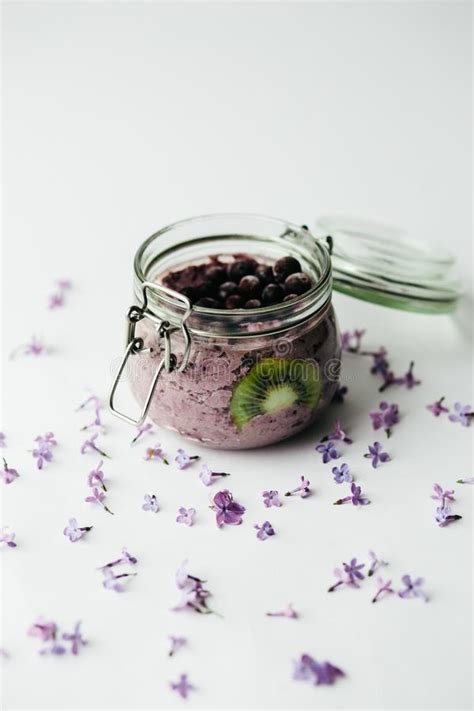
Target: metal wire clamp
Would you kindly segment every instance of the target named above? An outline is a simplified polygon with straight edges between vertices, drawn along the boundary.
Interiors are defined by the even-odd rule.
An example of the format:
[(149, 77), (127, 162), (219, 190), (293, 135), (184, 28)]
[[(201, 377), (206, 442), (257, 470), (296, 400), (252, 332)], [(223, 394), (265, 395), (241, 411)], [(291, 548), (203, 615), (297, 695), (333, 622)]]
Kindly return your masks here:
[[(191, 339), (186, 322), (192, 311), (192, 305), (188, 298), (169, 288), (152, 282), (144, 282), (142, 289), (142, 306), (132, 305), (127, 312), (126, 343), (125, 353), (113, 382), (109, 398), (109, 409), (116, 416), (128, 423), (137, 426), (141, 425), (146, 418), (160, 374), (164, 371), (171, 372), (175, 370), (182, 372), (188, 364), (191, 346)], [(154, 323), (158, 339), (164, 339), (164, 354), (160, 361), (154, 374), (140, 415), (137, 420), (118, 410), (114, 404), (115, 394), (129, 357), (152, 352), (153, 348), (145, 348), (143, 337), (135, 337), (136, 324), (144, 318), (147, 318)], [(176, 301), (185, 308), (184, 314), (180, 319), (179, 325), (174, 326), (168, 321), (159, 318), (148, 309), (148, 291), (154, 292), (164, 303), (170, 306), (176, 306)], [(171, 335), (177, 331), (181, 332), (184, 342), (184, 352), (179, 366), (176, 357), (172, 352)]]

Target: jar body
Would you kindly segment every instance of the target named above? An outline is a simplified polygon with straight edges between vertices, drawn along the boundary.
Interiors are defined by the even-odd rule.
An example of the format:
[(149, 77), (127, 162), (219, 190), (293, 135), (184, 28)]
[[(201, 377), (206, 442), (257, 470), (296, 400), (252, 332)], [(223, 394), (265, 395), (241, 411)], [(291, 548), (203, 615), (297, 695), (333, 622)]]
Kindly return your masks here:
[[(264, 446), (281, 441), (299, 432), (315, 421), (333, 398), (338, 382), (340, 358), (339, 334), (334, 311), (330, 303), (325, 309), (307, 322), (278, 335), (252, 336), (237, 340), (218, 338), (193, 339), (188, 367), (182, 372), (174, 371), (160, 375), (151, 403), (148, 415), (157, 425), (172, 429), (204, 446), (219, 449), (244, 449)], [(316, 377), (319, 381), (317, 399), (309, 404), (303, 394), (302, 401), (275, 403), (267, 409), (256, 404), (257, 412), (243, 424), (236, 418), (233, 404), (238, 387), (250, 374), (258, 372), (259, 364), (274, 363), (275, 359), (289, 366), (289, 373), (293, 364), (306, 364), (309, 368), (306, 378), (312, 380)], [(135, 364), (131, 380), (132, 391), (139, 404), (143, 405), (158, 363), (162, 356), (154, 324), (144, 319), (137, 325), (137, 334), (151, 351)], [(305, 392), (305, 373), (298, 366), (294, 377)], [(175, 351), (179, 359), (183, 345), (176, 344)]]
[[(119, 374), (126, 368), (133, 393), (142, 410), (138, 421), (115, 409), (113, 399), (118, 378), (113, 385), (110, 403), (112, 412), (135, 425), (147, 416), (155, 423), (212, 448), (237, 449), (259, 447), (286, 439), (311, 424), (331, 401), (338, 384), (340, 361), (340, 347), (337, 323), (331, 303), (331, 260), (326, 245), (311, 234), (307, 228), (272, 218), (249, 215), (211, 215), (180, 222), (164, 228), (145, 241), (137, 252), (134, 263), (136, 304), (128, 313), (127, 349)], [(182, 268), (209, 264), (209, 260), (217, 260), (221, 265), (243, 256), (253, 257), (259, 264), (272, 265), (281, 257), (294, 256), (312, 284), (302, 295), (272, 305), (249, 309), (207, 308), (198, 302), (192, 305), (188, 298), (169, 287), (171, 274)]]

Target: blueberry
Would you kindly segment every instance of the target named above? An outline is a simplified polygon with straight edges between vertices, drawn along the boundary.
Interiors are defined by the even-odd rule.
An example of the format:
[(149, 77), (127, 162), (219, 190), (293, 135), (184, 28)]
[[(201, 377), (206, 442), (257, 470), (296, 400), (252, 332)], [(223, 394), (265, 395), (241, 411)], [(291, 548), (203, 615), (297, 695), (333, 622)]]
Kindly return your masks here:
[(262, 303), (265, 305), (271, 305), (280, 303), (283, 299), (285, 293), (283, 287), (278, 284), (270, 283), (263, 289), (262, 294)]
[(261, 304), (260, 300), (256, 299), (250, 299), (244, 304), (244, 308), (247, 309), (253, 309), (260, 308)]
[(243, 304), (243, 300), (242, 297), (237, 294), (233, 294), (228, 297), (225, 301), (225, 308), (228, 309), (233, 309), (242, 308)]
[(271, 266), (261, 264), (256, 267), (255, 274), (259, 279), (264, 286), (270, 283), (274, 280), (273, 270)]
[(276, 261), (273, 267), (273, 271), (277, 282), (284, 282), (287, 277), (292, 274), (297, 273), (301, 273), (301, 266), (298, 260), (292, 257), (288, 256), (280, 258)]
[(241, 294), (246, 297), (251, 297), (258, 296), (261, 288), (261, 285), (259, 280), (256, 276), (252, 275), (245, 275), (240, 281), (238, 287)]
[(220, 309), (222, 306), (220, 302), (210, 297), (202, 297), (196, 302), (196, 306), (208, 308), (213, 309)]
[(298, 272), (290, 275), (287, 277), (284, 284), (285, 290), (288, 294), (297, 294), (299, 295), (304, 293), (310, 289), (312, 285), (312, 281), (308, 275), (302, 272)]
[(228, 265), (227, 271), (229, 279), (238, 283), (242, 277), (248, 275), (253, 274), (257, 266), (257, 262), (251, 258), (246, 258), (237, 260)]
[(283, 302), (288, 302), (298, 298), (298, 295), (294, 293), (290, 293), (284, 297)]
[(226, 281), (220, 286), (218, 294), (221, 299), (225, 301), (227, 297), (237, 292), (238, 287), (236, 283), (231, 281)]
[(205, 269), (205, 279), (210, 282), (219, 285), (226, 281), (227, 276), (225, 268), (223, 266), (211, 265)]
[(193, 303), (199, 298), (199, 294), (198, 290), (194, 287), (190, 286), (185, 286), (179, 289), (179, 293), (180, 293), (185, 296)]

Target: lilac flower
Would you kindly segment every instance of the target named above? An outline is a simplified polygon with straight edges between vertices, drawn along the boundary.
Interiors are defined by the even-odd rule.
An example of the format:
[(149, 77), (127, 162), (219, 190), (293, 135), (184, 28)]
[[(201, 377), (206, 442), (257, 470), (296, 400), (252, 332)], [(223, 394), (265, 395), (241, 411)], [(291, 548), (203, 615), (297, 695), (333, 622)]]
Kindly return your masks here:
[(164, 463), (168, 465), (169, 463), (165, 457), (162, 450), (161, 446), (158, 442), (154, 447), (150, 447), (146, 449), (146, 453), (144, 459), (147, 461), (158, 459)]
[(199, 477), (203, 484), (206, 486), (210, 486), (215, 478), (229, 476), (230, 474), (223, 472), (215, 472), (211, 471), (207, 465), (204, 465), (200, 473), (199, 472)]
[(367, 573), (368, 577), (372, 576), (376, 570), (389, 564), (383, 560), (378, 558), (376, 554), (372, 551), (369, 551), (369, 556), (371, 560), (371, 563)]
[(137, 426), (137, 433), (133, 439), (132, 438), (131, 445), (133, 445), (143, 434), (148, 433), (153, 433), (153, 426), (150, 422), (145, 424)]
[(342, 404), (344, 401), (344, 399), (348, 392), (348, 387), (346, 386), (342, 386), (338, 387), (333, 397), (333, 402)]
[(275, 535), (275, 531), (269, 521), (265, 521), (261, 526), (255, 523), (254, 527), (257, 531), (257, 538), (263, 541), (270, 537)]
[(125, 591), (124, 581), (129, 579), (137, 575), (137, 573), (121, 573), (117, 575), (114, 572), (111, 568), (104, 568), (103, 573), (104, 577), (103, 584), (104, 588), (115, 591), (120, 593)]
[(93, 528), (93, 526), (79, 527), (76, 518), (71, 518), (68, 522), (68, 526), (64, 529), (63, 534), (68, 538), (71, 543), (75, 542), (79, 540), (89, 531)]
[(95, 503), (99, 504), (109, 513), (113, 515), (113, 513), (104, 503), (106, 496), (104, 492), (100, 490), (95, 486), (92, 490), (92, 494), (86, 497), (84, 501), (91, 503)]
[(71, 288), (71, 282), (68, 280), (60, 280), (57, 282), (58, 290), (49, 296), (49, 308), (52, 309), (64, 306), (65, 292)]
[(337, 459), (341, 456), (336, 449), (333, 441), (327, 441), (329, 442), (319, 444), (315, 448), (318, 452), (322, 454), (322, 459), (323, 463), (327, 463), (332, 460)]
[(281, 611), (275, 612), (267, 612), (265, 616), (272, 617), (284, 617), (290, 619), (298, 619), (298, 614), (293, 608), (291, 604), (288, 604), (286, 608)]
[(274, 490), (269, 490), (262, 493), (264, 506), (268, 508), (273, 507), (281, 507), (282, 503), (279, 497), (278, 491)]
[(197, 577), (187, 573), (187, 560), (180, 567), (176, 574), (176, 583), (178, 588), (181, 592), (181, 601), (173, 608), (173, 611), (178, 611), (186, 609), (191, 609), (196, 612), (202, 614), (210, 614), (212, 612), (207, 605), (207, 600), (211, 594), (208, 590), (203, 587), (204, 581)]
[(5, 484), (9, 484), (13, 482), (13, 481), (20, 476), (17, 470), (9, 467), (4, 457), (3, 462), (4, 466), (3, 471), (0, 472), (0, 476), (3, 480)]
[(335, 482), (339, 484), (345, 482), (349, 482), (349, 483), (353, 481), (353, 477), (350, 473), (348, 465), (344, 463), (339, 467), (333, 467), (332, 471), (334, 478)]
[(190, 691), (194, 690), (196, 688), (191, 684), (189, 683), (188, 678), (186, 674), (181, 674), (179, 681), (175, 683), (173, 682), (169, 683), (172, 690), (178, 693), (181, 698), (186, 699), (188, 696)]
[(172, 656), (187, 643), (187, 639), (183, 637), (169, 636), (171, 642), (171, 646), (169, 651), (168, 656)]
[(368, 453), (364, 454), (365, 458), (372, 458), (372, 467), (377, 468), (380, 463), (384, 463), (390, 461), (390, 457), (388, 453), (382, 452), (383, 446), (378, 442), (374, 442), (374, 444), (368, 446)]
[(365, 576), (361, 572), (365, 565), (364, 563), (358, 564), (357, 559), (353, 558), (349, 563), (342, 563), (343, 569), (337, 568), (334, 570), (334, 574), (338, 579), (338, 581), (328, 589), (328, 592), (332, 592), (342, 585), (345, 585), (351, 587), (359, 587), (358, 581), (363, 580)]
[(433, 489), (435, 493), (431, 495), (432, 500), (437, 500), (441, 502), (443, 507), (446, 501), (454, 501), (455, 499), (454, 494), (454, 490), (445, 490), (437, 483), (433, 485)]
[(189, 527), (193, 525), (194, 521), (194, 517), (197, 511), (193, 508), (186, 509), (185, 507), (180, 507), (178, 510), (178, 515), (176, 518), (176, 522), (184, 524)]
[(449, 408), (446, 407), (442, 404), (445, 399), (443, 395), (440, 399), (429, 405), (427, 405), (427, 409), (430, 410), (435, 417), (439, 417), (440, 414), (449, 412)]
[(346, 675), (342, 670), (328, 662), (320, 663), (307, 654), (303, 654), (295, 664), (293, 679), (298, 680), (310, 681), (315, 685), (333, 685), (338, 678)]
[(360, 352), (362, 338), (365, 333), (365, 329), (360, 330), (356, 329), (352, 332), (348, 331), (341, 333), (341, 350), (349, 352), (356, 353)]
[(61, 279), (57, 281), (58, 286), (62, 291), (66, 291), (71, 289), (72, 287), (72, 282), (68, 279)]
[(328, 440), (337, 440), (342, 441), (346, 443), (350, 444), (354, 441), (348, 437), (344, 430), (341, 428), (340, 421), (336, 420), (333, 425), (333, 429), (330, 434), (323, 437), (321, 441), (324, 442)]
[(40, 435), (35, 438), (37, 445), (32, 451), (32, 455), (37, 461), (37, 468), (41, 470), (45, 462), (50, 462), (53, 458), (52, 448), (57, 446), (57, 442), (52, 432), (48, 432), (44, 435)]
[(402, 576), (402, 581), (405, 586), (405, 588), (398, 593), (401, 598), (407, 599), (411, 597), (417, 597), (423, 599), (426, 603), (428, 600), (428, 598), (422, 587), (424, 583), (424, 578), (418, 578), (413, 581), (409, 575)]
[(102, 422), (101, 417), (101, 408), (97, 407), (95, 411), (95, 418), (89, 423), (85, 425), (81, 428), (81, 431), (85, 431), (96, 427), (101, 433), (105, 434), (106, 429)]
[(370, 500), (363, 495), (361, 491), (361, 487), (357, 486), (354, 482), (351, 485), (351, 495), (347, 496), (336, 501), (333, 505), (340, 505), (351, 502), (355, 506), (362, 506), (370, 504)]
[(390, 366), (389, 362), (387, 358), (388, 353), (385, 347), (381, 346), (378, 351), (372, 352), (364, 352), (363, 355), (368, 355), (373, 358), (373, 362), (370, 370), (371, 374), (376, 375), (380, 375), (386, 380), (390, 379), (393, 375), (390, 371)]
[(56, 623), (52, 622), (45, 622), (43, 618), (39, 618), (37, 622), (30, 627), (26, 633), (30, 636), (37, 637), (40, 641), (45, 642), (51, 641), (56, 639), (57, 632), (58, 628)]
[(440, 527), (445, 527), (450, 524), (461, 519), (462, 517), (461, 515), (453, 514), (451, 513), (451, 509), (444, 504), (436, 509), (435, 519)]
[(296, 488), (285, 493), (285, 496), (292, 496), (297, 495), (301, 497), (301, 498), (305, 498), (311, 494), (310, 486), (310, 482), (303, 476), (301, 476), (301, 484)]
[(391, 588), (392, 581), (388, 580), (384, 582), (382, 578), (378, 577), (377, 580), (378, 588), (373, 598), (372, 599), (372, 603), (375, 603), (381, 597), (386, 593), (390, 594), (396, 592)]
[(5, 659), (8, 659), (10, 656), (8, 652), (2, 647), (0, 647), (0, 656)]
[(419, 380), (417, 380), (413, 374), (414, 362), (412, 361), (409, 366), (407, 373), (401, 377), (395, 378), (392, 382), (398, 385), (406, 385), (407, 389), (411, 389), (415, 386), (420, 384), (422, 382)]
[(15, 542), (15, 532), (8, 532), (8, 526), (5, 526), (0, 529), (0, 543), (5, 543), (8, 547), (13, 548), (17, 546)]
[(381, 401), (379, 407), (379, 411), (370, 412), (369, 415), (372, 421), (373, 430), (384, 428), (388, 438), (390, 436), (392, 427), (399, 422), (399, 408), (397, 404), (390, 404), (384, 401)]
[(470, 424), (474, 414), (470, 405), (463, 406), (460, 402), (455, 402), (454, 407), (455, 413), (448, 416), (450, 421), (455, 422), (459, 422), (463, 426), (468, 427)]
[(6, 437), (5, 433), (1, 432), (0, 433), (0, 448), (6, 448)]
[(121, 557), (98, 568), (101, 570), (109, 569), (119, 565), (125, 564), (136, 565), (138, 561), (136, 557), (130, 554), (126, 548), (123, 548)]
[(84, 409), (90, 404), (92, 404), (94, 409), (96, 410), (101, 409), (102, 405), (100, 398), (95, 395), (91, 395), (77, 407), (76, 410), (77, 411)]
[(10, 355), (10, 359), (14, 359), (17, 355), (34, 356), (39, 356), (48, 352), (45, 346), (37, 337), (33, 335), (29, 343), (18, 346)]
[(216, 512), (216, 522), (219, 528), (225, 524), (230, 525), (240, 525), (242, 522), (242, 517), (246, 510), (245, 508), (233, 500), (233, 496), (230, 491), (224, 490), (217, 493), (213, 498), (213, 505), (211, 505), (211, 509)]
[(196, 455), (192, 456), (188, 455), (183, 449), (178, 449), (176, 454), (175, 461), (179, 469), (184, 469), (191, 465), (193, 461), (198, 460), (200, 457)]
[(91, 470), (88, 475), (87, 482), (90, 487), (100, 486), (106, 493), (107, 489), (104, 482), (104, 474), (101, 468), (103, 464), (103, 460), (100, 460), (98, 464), (95, 469)]
[(90, 451), (96, 452), (102, 456), (106, 458), (110, 458), (111, 457), (98, 447), (96, 443), (96, 439), (98, 438), (98, 432), (89, 438), (85, 440), (81, 447), (80, 453), (85, 454)]
[(462, 484), (474, 484), (474, 477), (469, 477), (465, 479), (459, 479), (455, 482), (457, 483)]
[(71, 642), (71, 651), (73, 655), (78, 655), (81, 646), (86, 646), (87, 642), (82, 636), (80, 629), (81, 622), (80, 621), (76, 623), (73, 633), (64, 633), (62, 636), (63, 640)]
[(159, 506), (155, 494), (149, 495), (148, 494), (144, 496), (144, 503), (141, 508), (146, 511), (150, 511), (156, 514), (159, 510)]

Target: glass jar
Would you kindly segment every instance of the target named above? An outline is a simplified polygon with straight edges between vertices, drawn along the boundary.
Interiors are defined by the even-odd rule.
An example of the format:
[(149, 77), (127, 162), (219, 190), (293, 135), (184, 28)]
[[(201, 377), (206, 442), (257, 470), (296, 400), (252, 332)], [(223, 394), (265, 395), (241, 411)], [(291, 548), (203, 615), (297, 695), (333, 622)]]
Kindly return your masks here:
[[(337, 288), (363, 299), (394, 306), (429, 312), (450, 310), (458, 293), (441, 283), (440, 274), (451, 263), (438, 255), (434, 261), (414, 246), (403, 245), (398, 235), (396, 250), (392, 242), (376, 241), (367, 226), (333, 218), (322, 220), (318, 238), (307, 228), (276, 219), (254, 215), (230, 214), (199, 217), (169, 225), (147, 239), (136, 253), (134, 265), (134, 290), (137, 304), (128, 311), (126, 351), (110, 394), (111, 412), (133, 424), (141, 424), (147, 416), (158, 425), (169, 428), (205, 446), (221, 449), (256, 448), (286, 439), (314, 422), (330, 403), (338, 386), (340, 367), (340, 342), (336, 318), (331, 302), (333, 281), (332, 260), (337, 266)], [(290, 301), (249, 310), (241, 309), (228, 310), (193, 306), (187, 298), (163, 284), (163, 277), (178, 269), (207, 262), (212, 255), (224, 260), (244, 254), (270, 265), (282, 256), (295, 256), (312, 280), (312, 288)], [(115, 403), (116, 388), (125, 369), (141, 413), (135, 418), (116, 409)], [(417, 266), (418, 282), (412, 271)]]

